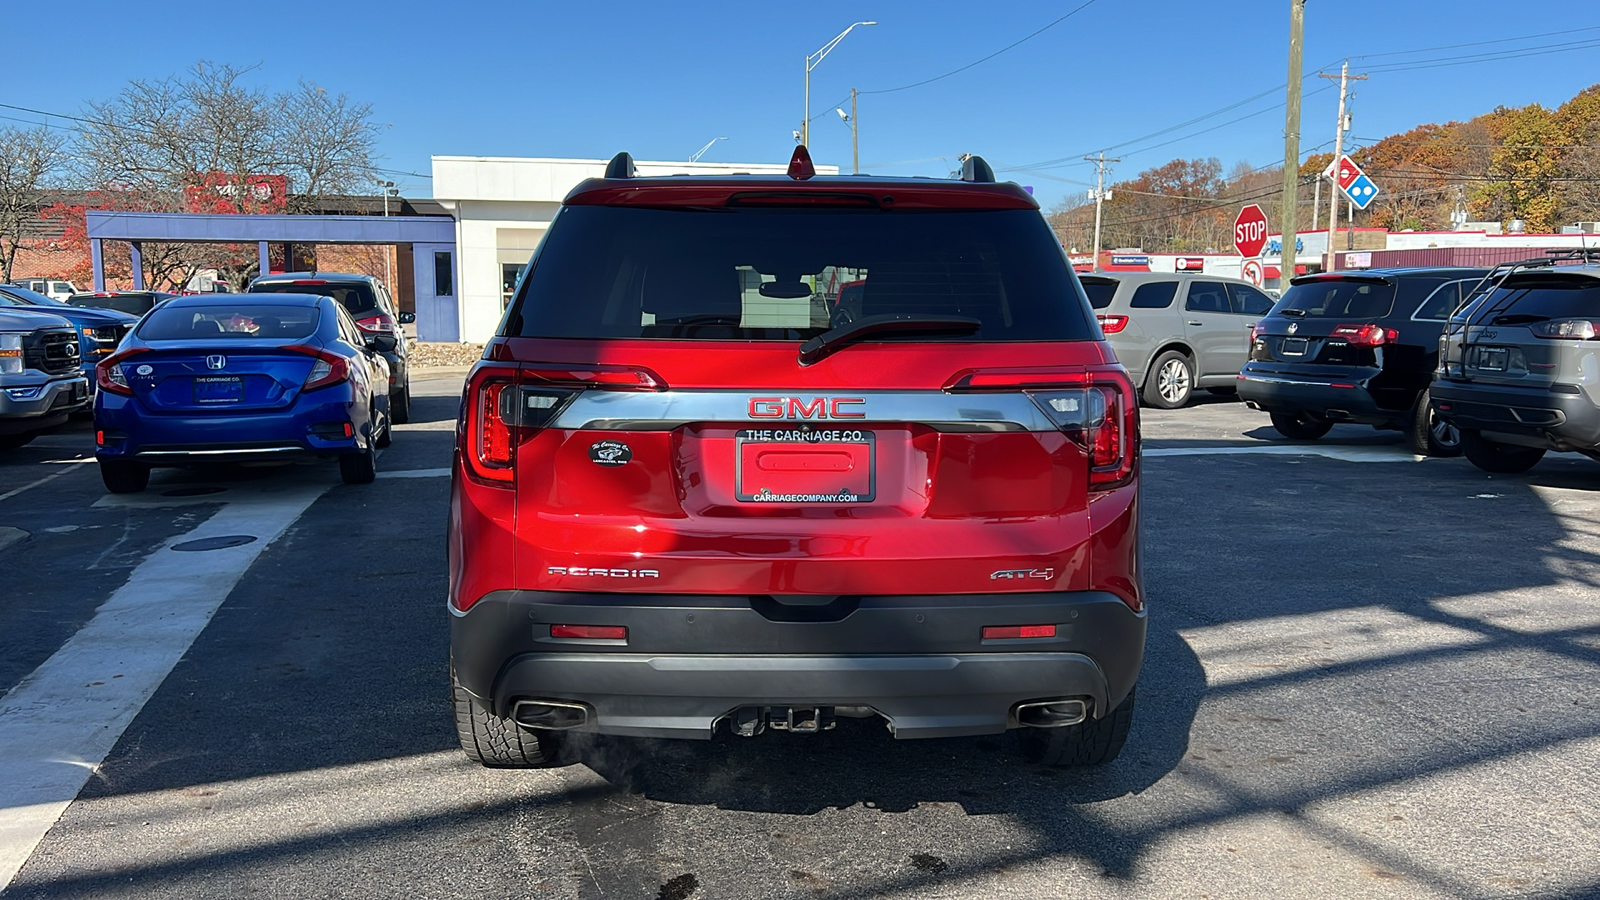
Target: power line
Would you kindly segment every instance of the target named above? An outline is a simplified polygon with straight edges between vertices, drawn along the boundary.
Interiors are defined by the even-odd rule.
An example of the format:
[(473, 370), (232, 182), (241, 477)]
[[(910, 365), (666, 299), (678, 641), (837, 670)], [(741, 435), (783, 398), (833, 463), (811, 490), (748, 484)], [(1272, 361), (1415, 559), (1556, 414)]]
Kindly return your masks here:
[(1477, 64), (1587, 49), (1600, 48), (1600, 38), (1581, 41), (1569, 42), (1463, 56), (1441, 57), (1373, 66), (1368, 68), (1369, 72), (1390, 73)]
[(1454, 49), (1529, 40), (1536, 38), (1572, 34), (1582, 32), (1600, 30), (1600, 26), (1589, 26), (1591, 27), (1578, 28), (1498, 39), (1432, 47), (1361, 55), (1351, 57), (1352, 60), (1360, 60)]
[(873, 95), (899, 92), (926, 85), (955, 75), (995, 58), (1053, 28), (1082, 11), (1098, 0), (1086, 0), (1080, 5), (1044, 26), (991, 54), (975, 61), (937, 76), (913, 83), (893, 88), (869, 91), (862, 91), (859, 93)]

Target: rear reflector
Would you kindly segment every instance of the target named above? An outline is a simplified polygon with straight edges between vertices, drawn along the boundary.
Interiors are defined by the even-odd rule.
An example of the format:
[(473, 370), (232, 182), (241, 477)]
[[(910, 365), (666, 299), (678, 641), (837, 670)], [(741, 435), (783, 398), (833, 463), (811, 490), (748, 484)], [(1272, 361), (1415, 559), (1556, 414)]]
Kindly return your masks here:
[(984, 626), (981, 633), (983, 640), (1039, 638), (1052, 638), (1056, 636), (1057, 628), (1056, 624), (1038, 624), (1036, 625)]
[(622, 626), (572, 625), (559, 624), (549, 626), (550, 637), (560, 639), (609, 640), (620, 640), (625, 641), (627, 637), (627, 628)]

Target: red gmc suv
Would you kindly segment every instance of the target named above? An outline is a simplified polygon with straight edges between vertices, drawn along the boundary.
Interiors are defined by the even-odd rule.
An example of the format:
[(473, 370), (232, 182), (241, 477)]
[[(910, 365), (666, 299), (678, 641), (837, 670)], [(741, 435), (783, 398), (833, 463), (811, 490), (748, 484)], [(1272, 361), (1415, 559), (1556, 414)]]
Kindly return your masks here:
[[(469, 756), (488, 766), (531, 766), (551, 761), (567, 731), (684, 738), (827, 730), (837, 717), (880, 718), (899, 739), (981, 734), (1017, 729), (1028, 757), (1052, 764), (1099, 764), (1118, 755), (1129, 728), (1147, 628), (1139, 560), (1137, 394), (1104, 338), (1067, 260), (1031, 195), (970, 157), (959, 180), (816, 176), (802, 147), (784, 176), (637, 177), (626, 153), (570, 193), (533, 259), (499, 331), (466, 381), (453, 470), (449, 542), (452, 687), (460, 742)], [(858, 303), (829, 303), (844, 285), (859, 285)]]

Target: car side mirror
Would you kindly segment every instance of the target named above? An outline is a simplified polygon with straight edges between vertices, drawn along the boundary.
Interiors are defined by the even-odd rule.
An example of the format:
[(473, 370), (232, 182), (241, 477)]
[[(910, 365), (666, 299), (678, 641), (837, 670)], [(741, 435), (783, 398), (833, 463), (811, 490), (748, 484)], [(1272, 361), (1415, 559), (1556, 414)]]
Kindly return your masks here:
[(398, 322), (403, 325), (406, 324), (412, 324), (416, 322), (416, 314), (413, 312), (403, 311), (398, 313)]
[(367, 348), (382, 353), (394, 352), (397, 348), (397, 339), (392, 334), (374, 334), (366, 336), (365, 341)]

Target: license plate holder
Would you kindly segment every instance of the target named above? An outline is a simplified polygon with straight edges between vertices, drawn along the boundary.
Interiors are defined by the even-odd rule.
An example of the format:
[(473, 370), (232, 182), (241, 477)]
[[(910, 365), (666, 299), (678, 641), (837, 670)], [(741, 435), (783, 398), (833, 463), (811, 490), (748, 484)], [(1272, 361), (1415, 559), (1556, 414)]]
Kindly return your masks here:
[(1280, 349), (1281, 354), (1285, 356), (1302, 356), (1306, 353), (1308, 345), (1308, 339), (1303, 337), (1290, 337), (1283, 339)]
[(736, 498), (748, 503), (847, 504), (872, 502), (875, 498), (875, 434), (869, 430), (822, 428), (741, 429), (736, 436)]
[(193, 388), (195, 403), (230, 403), (242, 400), (243, 392), (242, 378), (237, 376), (202, 376), (194, 379)]
[(1508, 352), (1507, 348), (1484, 348), (1480, 347), (1477, 351), (1477, 368), (1484, 371), (1503, 372), (1507, 369)]

